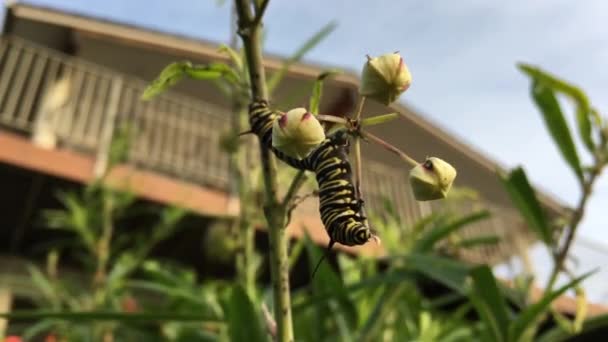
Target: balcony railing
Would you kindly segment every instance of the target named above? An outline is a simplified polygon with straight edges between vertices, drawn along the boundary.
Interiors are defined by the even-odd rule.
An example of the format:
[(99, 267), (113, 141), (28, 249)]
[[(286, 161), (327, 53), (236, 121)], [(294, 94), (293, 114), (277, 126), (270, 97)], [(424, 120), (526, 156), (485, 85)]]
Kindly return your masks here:
[[(203, 185), (225, 190), (229, 188), (229, 157), (222, 152), (219, 143), (220, 137), (229, 127), (227, 111), (204, 102), (170, 93), (148, 102), (139, 101), (146, 83), (133, 77), (14, 38), (5, 38), (0, 41), (0, 123), (4, 128), (30, 135), (41, 144), (56, 144), (86, 153), (97, 154), (98, 169), (102, 171), (106, 164), (110, 142), (120, 128), (128, 128), (130, 142), (127, 162), (144, 169), (151, 170)], [(437, 209), (436, 204), (414, 201), (404, 170), (366, 161), (363, 179), (367, 205), (372, 212), (382, 212), (385, 199), (392, 202), (405, 228)], [(463, 234), (468, 237), (495, 234), (503, 239), (499, 245), (480, 248), (463, 254), (464, 258), (473, 261), (494, 262), (513, 254), (518, 239), (531, 240), (517, 213), (505, 208), (494, 208), (492, 219), (467, 227)], [(475, 208), (468, 206), (462, 212), (472, 212)]]

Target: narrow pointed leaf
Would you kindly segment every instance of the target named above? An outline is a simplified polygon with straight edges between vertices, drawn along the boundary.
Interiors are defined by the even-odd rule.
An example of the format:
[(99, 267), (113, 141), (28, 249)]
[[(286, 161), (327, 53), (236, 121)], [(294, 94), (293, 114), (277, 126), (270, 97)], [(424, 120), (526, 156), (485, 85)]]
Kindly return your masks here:
[(521, 336), (536, 325), (536, 321), (547, 311), (548, 311), (553, 301), (570, 289), (577, 286), (582, 281), (597, 271), (591, 271), (571, 281), (553, 292), (547, 293), (537, 302), (530, 306), (520, 313), (516, 320), (513, 321), (509, 327), (509, 341), (519, 341)]
[(364, 127), (376, 125), (384, 123), (389, 122), (399, 117), (399, 113), (388, 113), (390, 114), (386, 114), (375, 116), (361, 120), (361, 126)]
[(218, 49), (218, 51), (227, 55), (238, 70), (242, 70), (243, 68), (243, 64), (242, 59), (240, 54), (233, 49), (227, 45), (223, 44), (222, 43)]
[(189, 61), (173, 62), (163, 69), (159, 75), (151, 84), (147, 86), (142, 95), (142, 100), (149, 100), (162, 93), (179, 82), (185, 77), (189, 77), (198, 80), (215, 80), (222, 78), (229, 82), (233, 83), (238, 81), (238, 74), (229, 66), (223, 63), (213, 63), (206, 65), (192, 65)]
[(577, 107), (576, 112), (576, 116), (579, 133), (585, 145), (589, 151), (595, 151), (595, 145), (591, 136), (592, 129), (591, 118), (595, 115), (591, 107), (590, 102), (586, 94), (581, 89), (538, 68), (527, 64), (519, 64), (519, 68), (528, 75), (543, 82), (554, 90), (559, 92), (571, 98), (575, 103)]
[(583, 180), (583, 174), (578, 155), (569, 129), (566, 121), (564, 118), (560, 105), (555, 96), (553, 89), (545, 82), (537, 78), (532, 80), (531, 94), (537, 106), (541, 112), (546, 126), (563, 157), (575, 173), (580, 182)]
[(304, 43), (291, 57), (284, 62), (280, 69), (271, 76), (267, 83), (268, 93), (272, 94), (289, 69), (291, 65), (301, 60), (303, 56), (315, 47), (331, 33), (338, 26), (333, 21), (324, 26), (316, 33), (306, 41)]
[(501, 175), (501, 178), (510, 196), (513, 203), (517, 207), (529, 226), (546, 245), (550, 246), (553, 240), (551, 230), (544, 212), (537, 198), (535, 193), (528, 180), (524, 170), (520, 167), (513, 170), (507, 175)]
[(228, 328), (228, 332), (231, 341), (239, 342), (242, 341), (267, 341), (266, 335), (261, 325), (261, 321), (251, 300), (245, 291), (241, 286), (235, 286), (232, 290), (226, 309)]
[(438, 256), (432, 254), (412, 253), (406, 257), (408, 267), (460, 293), (464, 293), (466, 277), (470, 270), (469, 266), (459, 261)]
[(469, 295), (475, 307), (482, 318), (491, 328), (495, 337), (498, 341), (502, 341), (506, 340), (509, 320), (506, 302), (499, 288), (495, 278), (491, 270), (486, 264), (475, 268), (471, 271), (471, 275), (473, 282), (473, 287)]
[(416, 243), (414, 247), (414, 252), (426, 252), (431, 251), (436, 244), (438, 242), (445, 238), (454, 232), (465, 227), (470, 224), (489, 217), (489, 211), (480, 211), (466, 216), (447, 224), (433, 227), (423, 234)]
[(333, 76), (342, 73), (337, 70), (329, 70), (331, 71), (326, 71), (320, 74), (317, 78), (314, 83), (309, 105), (309, 111), (314, 114), (319, 114), (319, 108), (322, 96), (323, 88), (323, 84), (326, 79)]

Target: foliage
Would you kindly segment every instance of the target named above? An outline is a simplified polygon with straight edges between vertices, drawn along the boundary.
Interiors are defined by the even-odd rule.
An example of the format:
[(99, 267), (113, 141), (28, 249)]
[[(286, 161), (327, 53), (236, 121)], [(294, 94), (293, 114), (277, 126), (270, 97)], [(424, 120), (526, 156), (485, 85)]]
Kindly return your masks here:
[[(606, 126), (581, 90), (534, 67), (522, 65), (521, 69), (532, 78), (532, 95), (559, 150), (581, 184), (582, 200), (572, 215), (556, 221), (538, 198), (523, 169), (518, 168), (501, 176), (508, 193), (530, 227), (555, 257), (555, 270), (542, 297), (533, 304), (528, 301), (531, 278), (514, 288), (507, 288), (486, 265), (470, 265), (456, 259), (460, 248), (474, 248), (498, 242), (496, 236), (483, 236), (451, 243), (467, 227), (474, 223), (483, 224), (490, 214), (485, 210), (469, 213), (457, 211), (434, 212), (408, 227), (388, 201), (383, 210), (369, 215), (382, 238), (387, 255), (380, 259), (337, 255), (335, 263), (322, 263), (314, 278), (301, 287), (289, 289), (295, 334), (298, 341), (471, 341), (525, 341), (540, 338), (547, 340), (606, 324), (606, 318), (585, 321), (584, 301), (574, 322), (556, 315), (570, 331), (566, 332), (559, 326), (547, 332), (539, 331), (555, 299), (573, 288), (584, 299), (580, 284), (589, 274), (582, 275), (555, 289), (556, 277), (561, 271), (593, 184), (608, 160)], [(31, 298), (38, 310), (1, 314), (14, 320), (35, 321), (22, 333), (25, 339), (50, 334), (67, 340), (232, 341), (266, 341), (277, 338), (277, 319), (282, 314), (275, 309), (274, 316), (268, 310), (278, 299), (276, 282), (269, 284), (263, 277), (262, 257), (255, 249), (255, 227), (265, 223), (262, 211), (265, 169), (259, 163), (251, 164), (239, 134), (244, 131), (247, 115), (245, 110), (253, 85), (248, 76), (253, 66), (244, 50), (235, 47), (221, 46), (226, 61), (199, 65), (183, 62), (169, 64), (146, 90), (141, 98), (151, 100), (186, 77), (213, 82), (233, 103), (232, 131), (227, 133), (222, 145), (231, 158), (232, 176), (241, 204), (239, 216), (214, 238), (231, 239), (226, 243), (237, 256), (225, 259), (235, 264), (236, 273), (233, 279), (199, 279), (195, 270), (171, 261), (151, 257), (153, 248), (176, 232), (187, 212), (178, 208), (165, 208), (155, 211), (155, 222), (141, 237), (117, 228), (124, 218), (139, 214), (134, 195), (109, 188), (102, 177), (78, 192), (61, 193), (59, 197), (64, 209), (45, 212), (44, 217), (49, 228), (69, 232), (69, 244), (54, 247), (48, 251), (46, 270), (32, 264), (28, 271), (39, 292)], [(306, 173), (283, 168), (274, 175), (281, 187), (280, 215), (288, 219), (305, 182)], [(307, 237), (291, 244), (287, 271), (302, 272), (301, 259), (309, 268), (303, 270), (309, 274), (325, 252)], [(579, 134), (586, 149), (594, 157), (594, 166), (583, 166), (556, 94), (562, 94), (574, 100)], [(276, 71), (265, 85), (271, 92), (277, 89), (291, 65), (299, 60), (334, 29), (333, 23), (318, 32)], [(338, 72), (330, 71), (321, 74), (313, 83), (309, 103), (311, 110), (318, 115), (325, 80)], [(383, 123), (398, 116), (392, 113), (362, 120), (360, 125), (367, 126)], [(77, 260), (75, 273), (70, 275), (62, 264), (65, 255)], [(253, 7), (262, 14), (268, 1), (256, 1)], [(340, 129), (348, 128), (348, 120), (333, 119)], [(559, 231), (564, 231), (566, 244), (560, 244)], [(568, 222), (564, 227), (552, 222)], [(402, 159), (411, 161), (403, 152)]]

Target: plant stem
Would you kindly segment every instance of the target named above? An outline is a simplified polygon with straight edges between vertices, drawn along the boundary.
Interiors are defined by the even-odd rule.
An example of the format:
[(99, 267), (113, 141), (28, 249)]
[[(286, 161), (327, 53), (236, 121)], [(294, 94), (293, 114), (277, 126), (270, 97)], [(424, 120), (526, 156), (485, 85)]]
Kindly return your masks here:
[(389, 151), (394, 153), (407, 163), (414, 167), (418, 165), (419, 163), (404, 152), (389, 143), (378, 137), (370, 133), (366, 132), (361, 132), (361, 135), (366, 139), (368, 139), (380, 145)]
[(565, 242), (562, 248), (557, 251), (555, 258), (554, 266), (546, 287), (545, 292), (552, 290), (557, 280), (559, 274), (564, 267), (564, 263), (575, 236), (580, 223), (584, 215), (586, 206), (592, 192), (593, 186), (603, 167), (603, 163), (599, 163), (599, 165), (593, 168), (587, 181), (582, 182), (582, 195), (573, 214), (570, 219), (569, 228), (566, 234)]
[[(259, 142), (265, 190), (265, 203), (264, 210), (268, 224), (270, 249), (271, 275), (273, 285), (274, 307), (275, 319), (277, 323), (277, 341), (294, 341), (292, 318), (290, 301), (289, 270), (287, 250), (287, 242), (285, 234), (285, 207), (277, 200), (276, 191), (277, 187), (276, 174), (276, 166), (270, 152)], [(262, 17), (268, 1), (264, 1), (254, 17), (251, 10), (251, 2), (247, 0), (235, 0), (238, 18), (238, 32), (242, 39), (248, 65), (251, 93), (252, 99), (267, 99), (268, 93), (265, 84), (265, 75), (262, 60), (261, 33)]]

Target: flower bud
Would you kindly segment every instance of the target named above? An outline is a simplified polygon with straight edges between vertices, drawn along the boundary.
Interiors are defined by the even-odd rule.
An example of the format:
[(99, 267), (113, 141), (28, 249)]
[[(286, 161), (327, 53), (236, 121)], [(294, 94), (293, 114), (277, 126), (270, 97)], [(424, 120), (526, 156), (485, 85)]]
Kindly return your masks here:
[(304, 108), (295, 108), (282, 115), (279, 119), (275, 120), (272, 129), (272, 143), (273, 147), (289, 156), (301, 159), (305, 157), (326, 138), (323, 128), (314, 115), (309, 112)]
[(434, 157), (429, 157), (425, 162), (414, 167), (410, 172), (409, 179), (415, 198), (420, 201), (425, 201), (445, 198), (448, 193), (457, 174), (456, 169), (446, 162), (441, 159)]
[(386, 105), (388, 105), (396, 100), (399, 95), (409, 88), (412, 78), (409, 70), (404, 62), (402, 57), (397, 53), (391, 53), (369, 59), (364, 66), (362, 73), (362, 79), (359, 94), (373, 99)]

